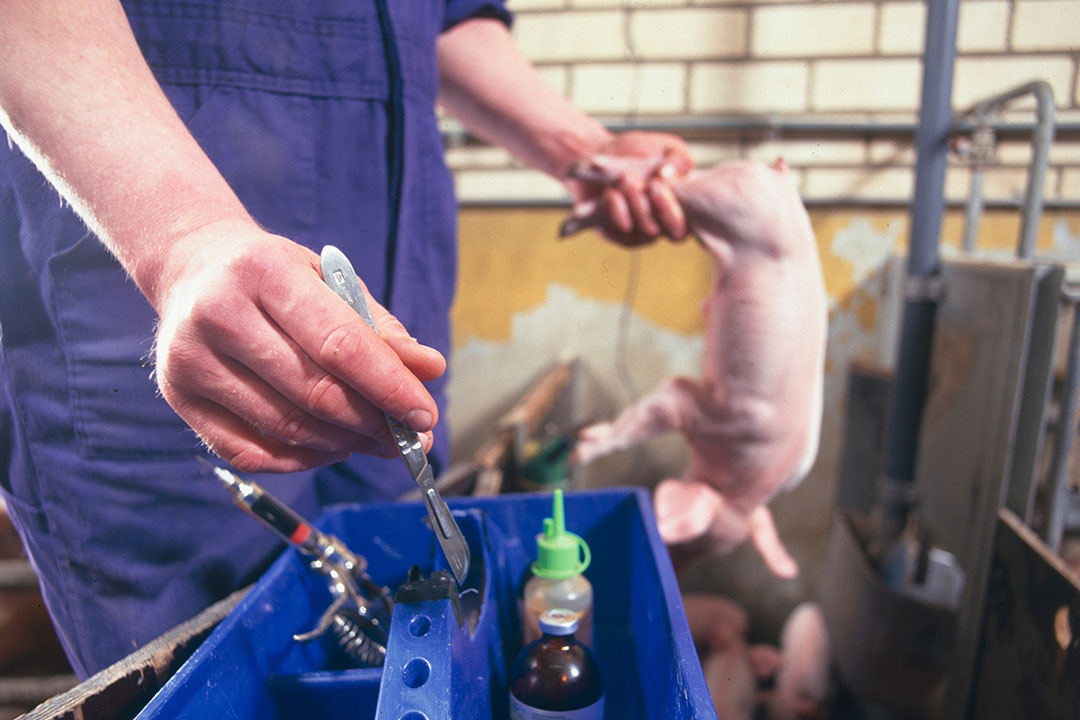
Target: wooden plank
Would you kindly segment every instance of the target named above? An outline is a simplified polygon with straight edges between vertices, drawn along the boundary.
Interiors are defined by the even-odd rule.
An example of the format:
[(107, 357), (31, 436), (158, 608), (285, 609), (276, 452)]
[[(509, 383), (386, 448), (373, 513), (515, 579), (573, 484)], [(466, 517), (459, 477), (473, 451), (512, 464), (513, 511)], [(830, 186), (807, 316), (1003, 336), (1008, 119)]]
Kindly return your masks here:
[(68, 691), (46, 701), (24, 716), (20, 720), (128, 720), (137, 714), (247, 592), (245, 587), (211, 606), (196, 616)]
[(981, 646), (973, 678), (971, 700), (967, 717), (972, 719), (1017, 718), (1038, 718), (1042, 720), (1080, 720), (1080, 580), (1013, 512), (1003, 508), (998, 513), (986, 607), (981, 628)]

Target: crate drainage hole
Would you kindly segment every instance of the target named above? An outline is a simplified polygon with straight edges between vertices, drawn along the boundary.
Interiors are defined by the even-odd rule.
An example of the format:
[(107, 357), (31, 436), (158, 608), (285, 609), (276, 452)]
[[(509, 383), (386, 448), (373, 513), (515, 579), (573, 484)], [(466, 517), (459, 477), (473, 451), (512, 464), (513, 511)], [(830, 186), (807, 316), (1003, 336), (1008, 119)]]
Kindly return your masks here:
[(409, 625), (409, 630), (412, 636), (417, 637), (422, 637), (428, 633), (431, 627), (431, 623), (429, 617), (422, 615), (420, 615), (413, 618)]
[[(431, 667), (428, 661), (422, 658), (415, 658), (407, 663), (403, 670), (403, 680), (407, 687), (414, 688), (418, 688), (425, 684), (430, 675)], [(402, 720), (419, 720), (407, 716), (403, 716)]]
[(411, 711), (399, 717), (399, 720), (428, 720), (428, 717), (424, 713), (417, 711)]

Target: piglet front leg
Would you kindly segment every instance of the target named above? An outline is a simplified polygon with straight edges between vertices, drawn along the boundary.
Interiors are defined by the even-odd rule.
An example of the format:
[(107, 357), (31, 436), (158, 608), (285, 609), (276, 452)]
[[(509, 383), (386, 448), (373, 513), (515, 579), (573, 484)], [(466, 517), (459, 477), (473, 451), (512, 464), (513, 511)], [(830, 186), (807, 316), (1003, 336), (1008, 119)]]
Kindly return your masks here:
[(662, 385), (626, 409), (613, 421), (593, 424), (581, 430), (578, 435), (571, 462), (575, 464), (585, 464), (608, 454), (629, 448), (657, 435), (670, 430), (682, 430), (689, 426), (699, 407), (701, 390), (697, 382), (688, 378), (676, 377), (668, 380)]

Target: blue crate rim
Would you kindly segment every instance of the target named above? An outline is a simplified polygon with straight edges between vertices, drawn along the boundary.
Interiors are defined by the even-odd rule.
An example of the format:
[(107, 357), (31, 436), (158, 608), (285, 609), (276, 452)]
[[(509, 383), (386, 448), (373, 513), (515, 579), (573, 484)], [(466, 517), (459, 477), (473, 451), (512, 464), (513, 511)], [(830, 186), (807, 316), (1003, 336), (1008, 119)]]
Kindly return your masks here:
[[(674, 582), (660, 582), (669, 627), (678, 626), (686, 629), (686, 633), (670, 632), (669, 637), (676, 659), (693, 659), (697, 671), (686, 674), (685, 696), (706, 700), (710, 710), (713, 706), (689, 631), (689, 625), (668, 551), (658, 532), (651, 495), (646, 488), (635, 486), (566, 490), (566, 499), (570, 502), (577, 496), (619, 495), (638, 506), (645, 536), (660, 575), (670, 577)], [(152, 717), (157, 706), (165, 702), (167, 694), (183, 684), (205, 658), (217, 650), (228, 634), (260, 601), (257, 582), (141, 711), (135, 718)], [(480, 509), (507, 499), (507, 495), (486, 497), (463, 496), (446, 499), (452, 510)], [(284, 566), (299, 560), (299, 553), (291, 547), (284, 547), (262, 577), (284, 572)], [(364, 504), (367, 509), (377, 511), (381, 508), (423, 507), (422, 500), (407, 502), (390, 501)], [(326, 506), (314, 523), (317, 527), (324, 516), (356, 506), (353, 502)], [(551, 498), (550, 490), (513, 494), (524, 499)]]

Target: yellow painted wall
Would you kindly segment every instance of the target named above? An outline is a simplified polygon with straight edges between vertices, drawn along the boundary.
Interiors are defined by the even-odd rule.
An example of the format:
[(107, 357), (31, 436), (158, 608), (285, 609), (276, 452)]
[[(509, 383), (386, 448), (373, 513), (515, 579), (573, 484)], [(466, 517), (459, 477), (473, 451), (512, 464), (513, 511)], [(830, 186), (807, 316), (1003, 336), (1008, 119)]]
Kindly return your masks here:
[[(453, 310), (454, 346), (475, 338), (499, 342), (509, 340), (511, 317), (542, 302), (551, 282), (569, 286), (585, 297), (621, 303), (625, 295), (631, 252), (607, 242), (591, 231), (562, 241), (555, 238), (566, 211), (558, 208), (464, 208), (459, 216), (460, 262), (457, 300)], [(680, 333), (691, 334), (702, 330), (700, 304), (709, 289), (713, 275), (711, 261), (693, 240), (678, 244), (662, 241), (640, 250), (641, 270), (633, 304), (635, 313)], [(894, 249), (901, 252), (907, 241), (909, 217), (905, 209), (836, 209), (813, 209), (811, 219), (820, 249), (827, 290), (834, 303), (847, 305), (859, 284), (852, 264), (832, 250), (834, 238), (859, 219), (868, 222), (881, 233), (898, 238)], [(1013, 211), (987, 211), (980, 225), (979, 251), (1009, 252), (1015, 247), (1020, 227), (1019, 214)], [(1064, 222), (1073, 235), (1080, 235), (1080, 211), (1044, 213), (1037, 244), (1039, 252), (1052, 252), (1053, 228)], [(962, 210), (947, 212), (942, 230), (943, 244), (959, 249), (964, 219)], [(871, 325), (864, 308), (863, 324)]]

